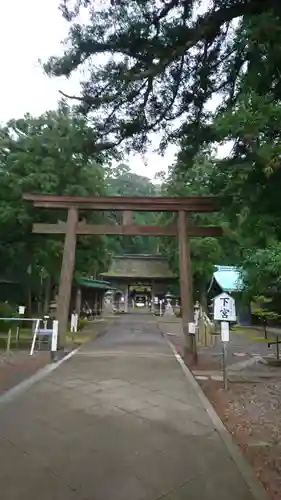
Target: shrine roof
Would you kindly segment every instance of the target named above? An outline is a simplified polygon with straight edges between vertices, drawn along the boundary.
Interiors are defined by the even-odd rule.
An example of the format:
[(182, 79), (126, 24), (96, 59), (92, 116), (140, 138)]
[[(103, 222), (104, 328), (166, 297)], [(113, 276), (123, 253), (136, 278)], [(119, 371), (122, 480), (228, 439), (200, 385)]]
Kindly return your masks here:
[(97, 289), (104, 290), (108, 290), (112, 289), (112, 285), (109, 282), (101, 280), (94, 280), (90, 278), (80, 278), (76, 280), (76, 283), (80, 286), (84, 287)]
[(161, 279), (176, 279), (176, 277), (170, 269), (168, 259), (158, 254), (154, 255), (144, 254), (127, 254), (122, 256), (114, 256), (111, 263), (109, 270), (101, 275), (106, 278), (116, 278)]
[(213, 275), (211, 283), (209, 287), (209, 291), (211, 289), (212, 285), (216, 282), (223, 292), (238, 292), (242, 290), (243, 286), (243, 280), (241, 276), (241, 269), (237, 267), (231, 266), (221, 266), (217, 265), (219, 266), (215, 266), (216, 270)]

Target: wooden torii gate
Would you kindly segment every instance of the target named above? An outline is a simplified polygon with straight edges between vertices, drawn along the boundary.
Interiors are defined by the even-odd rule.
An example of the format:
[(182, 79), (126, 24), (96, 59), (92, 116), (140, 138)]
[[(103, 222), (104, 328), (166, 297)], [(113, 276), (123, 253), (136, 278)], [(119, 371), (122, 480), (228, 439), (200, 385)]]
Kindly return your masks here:
[[(57, 310), (57, 318), (59, 322), (59, 346), (64, 348), (67, 329), (72, 283), (75, 261), (77, 235), (102, 235), (177, 236), (179, 245), (179, 265), (183, 331), (186, 339), (187, 352), (197, 357), (195, 336), (188, 333), (188, 323), (194, 320), (193, 305), (192, 276), (190, 258), (189, 237), (220, 236), (223, 231), (218, 227), (201, 227), (189, 225), (188, 220), (188, 214), (192, 212), (217, 212), (217, 199), (213, 197), (85, 197), (60, 196), (27, 194), (22, 197), (28, 201), (32, 201), (35, 207), (50, 209), (67, 209), (67, 221), (54, 224), (34, 223), (33, 228), (33, 233), (56, 234), (65, 234), (65, 239), (59, 287)], [(177, 214), (176, 222), (166, 226), (137, 226), (133, 224), (133, 213), (138, 211), (155, 212), (171, 212)], [(88, 224), (84, 221), (79, 221), (79, 210), (110, 211), (123, 211), (123, 223), (119, 225), (109, 224)]]

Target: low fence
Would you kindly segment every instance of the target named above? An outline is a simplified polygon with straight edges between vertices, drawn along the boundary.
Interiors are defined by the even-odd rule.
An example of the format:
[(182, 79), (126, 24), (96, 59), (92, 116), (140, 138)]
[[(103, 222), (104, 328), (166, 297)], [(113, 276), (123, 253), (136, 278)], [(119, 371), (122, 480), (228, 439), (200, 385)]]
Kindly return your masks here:
[[(51, 328), (47, 328), (47, 319), (45, 318), (4, 317), (0, 317), (0, 321), (2, 321), (13, 324), (14, 323), (16, 327), (15, 336), (16, 345), (20, 344), (19, 343), (20, 337), (20, 326), (23, 322), (31, 324), (31, 333), (32, 331), (31, 340), (30, 355), (33, 355), (37, 341), (40, 348), (43, 343), (47, 344), (51, 352), (51, 357), (53, 358), (58, 347), (58, 321), (53, 319)], [(7, 341), (6, 350), (8, 353), (11, 351), (12, 333), (12, 326), (8, 331), (7, 336)], [(42, 322), (43, 324), (41, 328)]]
[(199, 347), (213, 347), (217, 342), (217, 336), (215, 333), (215, 325), (203, 310), (201, 306), (199, 306), (199, 312), (198, 317), (196, 322), (197, 324), (197, 343)]

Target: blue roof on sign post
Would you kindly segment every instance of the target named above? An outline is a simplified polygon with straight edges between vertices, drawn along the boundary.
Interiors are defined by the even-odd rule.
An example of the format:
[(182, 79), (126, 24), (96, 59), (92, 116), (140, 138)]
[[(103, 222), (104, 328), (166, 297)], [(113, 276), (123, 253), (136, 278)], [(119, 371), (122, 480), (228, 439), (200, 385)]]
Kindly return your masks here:
[(210, 290), (214, 282), (214, 281), (218, 284), (222, 291), (227, 292), (237, 292), (242, 291), (243, 287), (243, 280), (241, 275), (242, 271), (240, 268), (232, 266), (220, 266), (215, 266), (216, 270), (213, 275), (211, 283), (209, 289)]

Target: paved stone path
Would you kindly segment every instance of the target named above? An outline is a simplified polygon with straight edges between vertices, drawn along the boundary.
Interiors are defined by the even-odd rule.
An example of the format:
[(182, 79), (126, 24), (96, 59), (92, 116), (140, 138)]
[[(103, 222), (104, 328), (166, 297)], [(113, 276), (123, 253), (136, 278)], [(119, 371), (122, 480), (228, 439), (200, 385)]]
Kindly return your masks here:
[(94, 342), (84, 346), (76, 355), (61, 365), (57, 369), (9, 402), (0, 402), (0, 478), (1, 500), (199, 500), (255, 500), (250, 491), (200, 399), (195, 388), (188, 380), (170, 348), (149, 317), (131, 315), (120, 319), (109, 327), (107, 333)]

